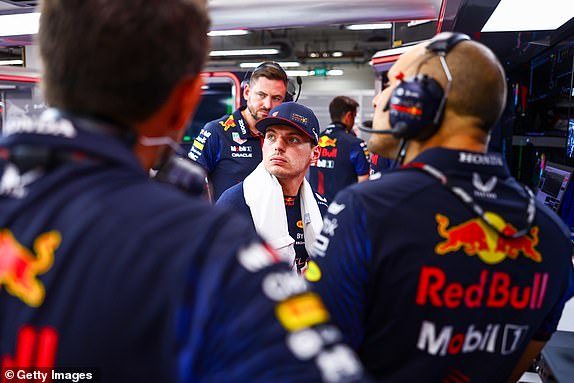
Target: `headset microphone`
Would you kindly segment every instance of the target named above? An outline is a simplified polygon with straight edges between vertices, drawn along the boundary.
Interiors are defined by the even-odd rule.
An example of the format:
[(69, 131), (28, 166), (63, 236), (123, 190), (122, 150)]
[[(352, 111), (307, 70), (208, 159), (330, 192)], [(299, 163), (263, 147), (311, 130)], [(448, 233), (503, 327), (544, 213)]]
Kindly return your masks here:
[(296, 80), (298, 87), (298, 92), (296, 97), (294, 101), (297, 102), (301, 93), (302, 85), (302, 80), (301, 76), (296, 76)]
[(161, 146), (166, 145), (173, 149), (174, 153), (163, 160), (151, 174), (151, 177), (159, 181), (171, 184), (188, 193), (195, 196), (200, 196), (210, 200), (211, 196), (206, 173), (202, 167), (188, 158), (183, 148), (170, 137), (165, 136), (159, 137), (149, 137), (141, 136), (139, 142), (145, 146)]
[(360, 126), (358, 126), (358, 128), (359, 130), (367, 133), (378, 134), (394, 134), (393, 130), (389, 129), (381, 130), (375, 130), (372, 128)]

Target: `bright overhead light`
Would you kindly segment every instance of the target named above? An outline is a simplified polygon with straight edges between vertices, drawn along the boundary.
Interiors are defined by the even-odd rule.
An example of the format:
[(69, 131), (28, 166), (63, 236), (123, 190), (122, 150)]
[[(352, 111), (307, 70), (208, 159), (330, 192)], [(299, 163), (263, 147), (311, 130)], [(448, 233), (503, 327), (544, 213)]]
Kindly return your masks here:
[(245, 56), (268, 55), (276, 55), (280, 53), (280, 50), (276, 48), (262, 48), (258, 49), (247, 49), (225, 50), (215, 50), (210, 52), (209, 56), (213, 57), (224, 56)]
[(374, 24), (354, 24), (346, 26), (345, 28), (351, 30), (365, 30), (384, 29), (388, 29), (392, 28), (392, 23), (378, 23)]
[(249, 33), (249, 31), (245, 29), (235, 29), (231, 30), (225, 30), (211, 31), (206, 34), (211, 37), (226, 36), (236, 36), (245, 35)]
[(409, 49), (413, 47), (413, 45), (409, 45), (407, 46), (403, 46), (379, 51), (372, 57), (374, 58), (378, 57), (382, 57), (398, 55), (402, 54), (409, 50)]
[(343, 70), (337, 69), (329, 70), (325, 71), (324, 69), (321, 69), (321, 73), (320, 75), (314, 70), (287, 70), (286, 73), (289, 77), (294, 77), (299, 76), (303, 77), (310, 76), (317, 76), (315, 75), (322, 77), (326, 75), (327, 76), (340, 76), (344, 74)]
[(332, 57), (343, 57), (344, 53), (340, 51), (335, 51), (331, 53)]
[(408, 22), (407, 27), (412, 27), (425, 24), (431, 22), (435, 20), (433, 19), (427, 19), (423, 20), (416, 20), (410, 21)]
[(312, 75), (308, 72), (310, 71), (302, 70), (287, 70), (286, 72), (287, 76), (294, 77), (299, 76), (303, 76), (301, 77)]
[(39, 22), (40, 13), (23, 13), (21, 14), (0, 15), (0, 36), (8, 36), (27, 35), (38, 34)]
[(553, 30), (558, 28), (572, 18), (574, 14), (574, 1), (570, 0), (501, 0), (500, 2), (484, 26), (481, 32), (527, 31), (540, 30)]
[[(299, 67), (301, 64), (298, 62), (275, 62), (278, 64), (282, 67), (284, 68), (295, 67)], [(242, 68), (255, 68), (260, 65), (261, 65), (261, 62), (244, 62), (239, 65)]]
[(11, 60), (0, 60), (0, 65), (21, 65), (23, 64), (23, 60), (19, 59), (13, 59)]

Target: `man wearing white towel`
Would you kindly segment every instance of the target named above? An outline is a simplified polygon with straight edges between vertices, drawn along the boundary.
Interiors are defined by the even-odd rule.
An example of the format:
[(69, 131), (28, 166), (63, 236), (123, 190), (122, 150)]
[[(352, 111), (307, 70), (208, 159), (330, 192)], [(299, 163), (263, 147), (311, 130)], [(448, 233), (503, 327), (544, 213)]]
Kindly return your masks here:
[(242, 214), (251, 218), (257, 232), (281, 255), (292, 259), (298, 273), (303, 273), (308, 259), (308, 251), (322, 227), (322, 218), (328, 206), (326, 199), (314, 191), (306, 180), (305, 175), (311, 164), (319, 158), (318, 136), (319, 123), (312, 110), (296, 102), (286, 102), (272, 109), (267, 117), (256, 122), (256, 128), (265, 135), (263, 146), (263, 160), (258, 166), (244, 181), (225, 191), (218, 200), (217, 204), (231, 207)]

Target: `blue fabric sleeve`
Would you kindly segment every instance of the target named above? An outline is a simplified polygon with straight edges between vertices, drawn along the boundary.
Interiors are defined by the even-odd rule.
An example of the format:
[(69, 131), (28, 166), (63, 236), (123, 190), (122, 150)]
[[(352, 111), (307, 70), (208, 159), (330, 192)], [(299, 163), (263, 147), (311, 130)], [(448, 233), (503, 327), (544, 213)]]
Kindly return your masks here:
[(552, 335), (556, 330), (566, 303), (570, 299), (574, 296), (574, 268), (570, 264), (569, 276), (567, 286), (564, 292), (562, 299), (560, 299), (544, 321), (538, 331), (534, 334), (533, 339), (541, 341), (548, 341)]
[(189, 272), (188, 285), (185, 294), (190, 306), (182, 306), (180, 323), (187, 323), (186, 331), (180, 331), (183, 346), (179, 354), (179, 375), (182, 382), (220, 383), (245, 382), (360, 382), (365, 380), (360, 364), (350, 348), (341, 343), (339, 331), (329, 321), (329, 316), (319, 297), (308, 291), (305, 281), (292, 272), (289, 265), (259, 241), (240, 217), (229, 217), (221, 223), (219, 232), (206, 240), (209, 244), (199, 273), (194, 270)]
[(341, 328), (345, 340), (357, 350), (363, 339), (363, 317), (365, 306), (366, 289), (371, 252), (364, 208), (346, 189), (336, 195), (335, 200), (329, 207), (321, 234), (315, 242), (311, 256), (312, 261), (316, 264), (317, 270), (313, 270), (314, 265), (310, 264), (307, 278), (311, 283), (311, 288), (321, 296), (332, 316), (333, 322)]
[(350, 159), (354, 166), (356, 174), (360, 176), (369, 174), (370, 167), (369, 154), (366, 144), (362, 141), (356, 141), (352, 146), (350, 152)]
[(190, 158), (199, 164), (209, 173), (213, 172), (220, 158), (221, 141), (218, 132), (218, 126), (217, 121), (213, 121), (206, 124), (195, 139), (188, 155)]
[(215, 204), (226, 209), (232, 210), (236, 213), (238, 213), (246, 218), (253, 223), (253, 221), (250, 210), (245, 201), (244, 193), (243, 188), (243, 182), (239, 182), (241, 183), (235, 185), (228, 189), (223, 192)]

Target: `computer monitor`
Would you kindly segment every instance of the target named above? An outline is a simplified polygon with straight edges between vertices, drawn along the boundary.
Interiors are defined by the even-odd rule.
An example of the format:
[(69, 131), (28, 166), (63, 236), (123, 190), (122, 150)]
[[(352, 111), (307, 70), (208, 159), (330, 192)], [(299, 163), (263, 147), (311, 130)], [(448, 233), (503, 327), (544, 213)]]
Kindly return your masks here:
[(572, 175), (573, 168), (555, 163), (547, 161), (539, 182), (538, 189), (536, 195), (536, 199), (540, 201), (556, 212), (558, 212), (566, 190)]

